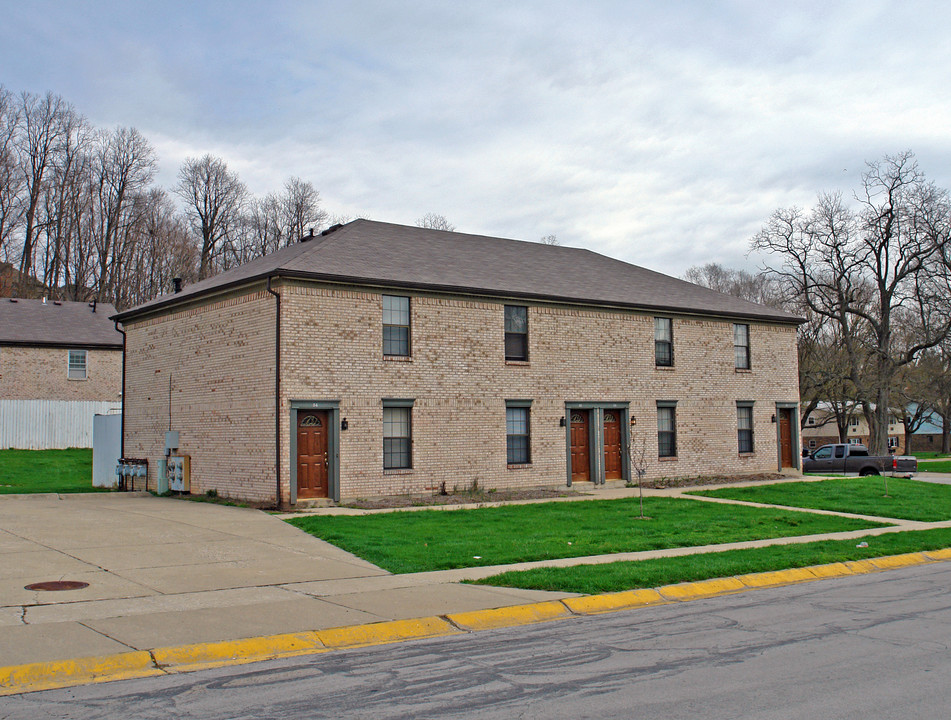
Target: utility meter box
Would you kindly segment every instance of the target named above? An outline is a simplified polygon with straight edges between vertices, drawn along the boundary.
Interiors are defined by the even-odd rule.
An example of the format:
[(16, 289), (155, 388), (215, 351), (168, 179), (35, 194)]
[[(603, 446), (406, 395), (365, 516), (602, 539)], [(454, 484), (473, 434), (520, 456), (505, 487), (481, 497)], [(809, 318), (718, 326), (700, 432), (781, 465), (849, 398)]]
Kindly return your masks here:
[(170, 455), (167, 459), (166, 474), (169, 490), (177, 492), (190, 492), (190, 456), (186, 455)]

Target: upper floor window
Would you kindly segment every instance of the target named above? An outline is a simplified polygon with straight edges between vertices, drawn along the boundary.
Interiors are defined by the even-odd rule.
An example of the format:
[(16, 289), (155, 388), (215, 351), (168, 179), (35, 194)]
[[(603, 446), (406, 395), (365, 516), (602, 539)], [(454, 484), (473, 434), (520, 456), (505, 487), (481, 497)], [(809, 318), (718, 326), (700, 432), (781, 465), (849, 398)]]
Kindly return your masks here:
[(520, 402), (516, 403), (507, 403), (506, 416), (507, 464), (527, 464), (531, 462), (530, 441), (530, 407), (525, 403)]
[(383, 414), (383, 469), (407, 469), (412, 468), (412, 401), (384, 401)]
[(504, 310), (505, 317), (504, 324), (505, 336), (504, 340), (505, 360), (510, 361), (528, 361), (528, 330), (527, 307), (505, 305)]
[(677, 452), (676, 447), (676, 403), (672, 402), (657, 402), (657, 409), (658, 439), (658, 457), (676, 457)]
[(410, 353), (410, 297), (383, 295), (383, 356), (401, 356), (408, 357)]
[(733, 324), (735, 360), (735, 365), (736, 369), (750, 369), (751, 364), (750, 359), (749, 324)]
[(68, 350), (68, 379), (73, 380), (83, 380), (87, 379), (87, 350)]
[(752, 403), (737, 403), (737, 417), (738, 449), (739, 453), (752, 453), (754, 449), (753, 424), (753, 407)]
[(659, 317), (654, 317), (654, 323), (655, 345), (655, 365), (666, 367), (673, 366), (673, 349), (672, 326), (672, 319)]

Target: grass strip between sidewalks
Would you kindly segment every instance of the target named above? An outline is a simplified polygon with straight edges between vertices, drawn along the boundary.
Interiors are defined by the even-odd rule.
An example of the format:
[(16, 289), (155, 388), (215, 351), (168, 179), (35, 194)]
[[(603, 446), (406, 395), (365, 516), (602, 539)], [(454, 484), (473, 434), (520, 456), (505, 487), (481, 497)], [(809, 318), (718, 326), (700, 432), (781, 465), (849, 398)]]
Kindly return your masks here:
[(951, 473), (951, 460), (938, 460), (936, 461), (931, 461), (919, 464), (918, 470), (921, 472)]
[[(468, 582), (475, 584), (538, 590), (592, 594), (656, 587), (680, 583), (856, 560), (951, 547), (951, 529), (930, 530), (889, 533), (859, 539), (823, 541), (645, 560), (514, 571)], [(864, 540), (869, 547), (856, 547)]]
[(885, 496), (885, 478), (878, 476), (840, 478), (811, 482), (792, 482), (758, 486), (692, 491), (687, 494), (787, 506), (932, 522), (951, 519), (951, 486), (901, 478), (887, 478), (888, 495)]
[(645, 519), (640, 518), (636, 498), (514, 505), (447, 511), (432, 510), (383, 513), (358, 516), (310, 516), (288, 520), (294, 526), (394, 573), (406, 573), (659, 549), (864, 529), (882, 524), (853, 519), (785, 510), (701, 502), (687, 499), (651, 497), (644, 500)]
[(0, 494), (31, 493), (62, 493), (95, 492), (107, 489), (92, 487), (92, 448), (71, 448), (55, 450), (28, 450), (8, 449), (0, 450)]

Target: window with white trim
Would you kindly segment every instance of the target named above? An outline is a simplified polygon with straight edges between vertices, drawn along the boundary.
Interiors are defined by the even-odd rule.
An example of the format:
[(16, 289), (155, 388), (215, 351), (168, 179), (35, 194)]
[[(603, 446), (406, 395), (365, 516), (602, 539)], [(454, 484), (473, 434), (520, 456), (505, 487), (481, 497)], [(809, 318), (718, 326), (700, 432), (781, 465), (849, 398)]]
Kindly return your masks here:
[(676, 444), (676, 402), (666, 401), (657, 401), (658, 450), (658, 457), (676, 457), (677, 453)]
[(530, 411), (530, 404), (524, 401), (506, 401), (506, 430), (507, 464), (531, 464)]
[(403, 296), (382, 295), (383, 317), (383, 356), (410, 357), (410, 298)]
[(654, 317), (655, 343), (655, 365), (659, 367), (669, 367), (673, 366), (673, 348), (672, 325), (672, 319), (663, 317)]
[(83, 380), (87, 379), (87, 350), (68, 350), (68, 380)]
[(383, 466), (384, 470), (412, 468), (412, 401), (384, 401), (383, 414)]
[(735, 369), (749, 370), (751, 366), (750, 357), (749, 324), (733, 324), (735, 360)]
[(743, 403), (737, 402), (737, 419), (738, 449), (739, 453), (749, 454), (754, 452), (753, 417), (753, 403)]

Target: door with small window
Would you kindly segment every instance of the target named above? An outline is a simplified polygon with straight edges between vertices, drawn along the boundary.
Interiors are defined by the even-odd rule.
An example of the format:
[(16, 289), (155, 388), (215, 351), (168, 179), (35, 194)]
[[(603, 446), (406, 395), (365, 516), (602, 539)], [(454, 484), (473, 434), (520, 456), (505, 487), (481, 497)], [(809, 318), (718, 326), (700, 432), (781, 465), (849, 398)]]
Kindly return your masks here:
[(606, 480), (612, 480), (622, 479), (623, 475), (622, 456), (622, 442), (620, 416), (618, 410), (605, 410), (603, 414), (604, 467)]
[(590, 482), (589, 428), (589, 410), (572, 410), (570, 414), (570, 443), (571, 465), (571, 476), (572, 482)]
[(328, 411), (297, 411), (297, 497), (300, 499), (329, 497)]

